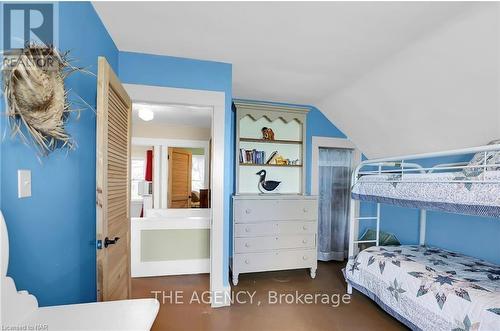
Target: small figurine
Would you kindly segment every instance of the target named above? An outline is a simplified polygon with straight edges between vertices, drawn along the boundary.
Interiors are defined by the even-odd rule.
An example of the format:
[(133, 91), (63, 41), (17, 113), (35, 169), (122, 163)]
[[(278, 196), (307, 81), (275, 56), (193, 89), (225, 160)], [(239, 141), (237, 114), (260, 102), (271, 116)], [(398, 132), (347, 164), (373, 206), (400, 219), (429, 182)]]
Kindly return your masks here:
[(276, 165), (286, 165), (286, 160), (282, 157), (284, 156), (278, 155), (277, 155), (274, 160)]
[(260, 177), (258, 185), (258, 188), (261, 193), (265, 193), (273, 191), (279, 186), (281, 182), (279, 181), (267, 181), (266, 178), (266, 172), (265, 170), (261, 170), (255, 174), (260, 176)]
[(274, 135), (274, 133), (272, 129), (270, 128), (264, 127), (261, 129), (262, 133), (262, 139), (265, 140), (275, 140)]

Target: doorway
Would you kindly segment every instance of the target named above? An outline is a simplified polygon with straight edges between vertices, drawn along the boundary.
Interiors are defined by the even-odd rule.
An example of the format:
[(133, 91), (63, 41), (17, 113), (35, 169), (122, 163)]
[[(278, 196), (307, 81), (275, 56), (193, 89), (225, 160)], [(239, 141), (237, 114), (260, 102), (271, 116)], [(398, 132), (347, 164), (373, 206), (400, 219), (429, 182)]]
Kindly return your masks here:
[[(151, 165), (150, 177), (146, 177), (146, 172), (142, 171), (144, 178), (137, 183), (137, 192), (142, 192), (141, 212), (143, 216), (132, 217), (131, 236), (131, 255), (132, 277), (152, 277), (168, 275), (184, 275), (200, 273), (207, 273), (211, 293), (216, 293), (211, 300), (212, 307), (229, 305), (229, 288), (224, 286), (223, 281), (224, 268), (223, 252), (224, 176), (224, 138), (225, 96), (223, 92), (200, 91), (139, 85), (125, 84), (125, 88), (130, 95), (137, 114), (133, 113), (133, 120), (139, 119), (140, 127), (132, 126), (132, 150), (146, 148), (151, 156), (142, 156), (144, 169)], [(202, 203), (202, 190), (207, 191), (208, 203)], [(182, 181), (173, 181), (182, 172)], [(160, 123), (162, 119), (173, 125), (167, 125)], [(183, 170), (175, 170), (176, 162)], [(182, 190), (177, 190), (174, 185), (183, 186)], [(200, 196), (200, 201), (194, 196), (193, 191)], [(182, 155), (184, 158), (177, 158), (172, 154)], [(139, 118), (139, 109), (143, 109), (141, 113), (143, 118)], [(188, 127), (198, 126), (197, 130)], [(195, 135), (186, 136), (195, 131)]]
[[(318, 261), (342, 261), (347, 257), (348, 243), (349, 210), (351, 201), (350, 192), (352, 171), (361, 160), (361, 154), (349, 140), (344, 139), (321, 137), (313, 137), (311, 189), (311, 193), (318, 196)], [(360, 209), (356, 206), (356, 210)]]

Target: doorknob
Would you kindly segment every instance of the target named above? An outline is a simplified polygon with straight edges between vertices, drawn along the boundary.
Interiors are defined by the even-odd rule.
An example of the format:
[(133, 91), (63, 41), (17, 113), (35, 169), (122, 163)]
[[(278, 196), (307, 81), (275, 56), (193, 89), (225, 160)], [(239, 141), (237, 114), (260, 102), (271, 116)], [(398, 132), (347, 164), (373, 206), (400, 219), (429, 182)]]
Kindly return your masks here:
[(112, 240), (110, 240), (107, 236), (104, 241), (104, 247), (107, 248), (108, 246), (109, 245), (116, 244), (120, 238), (118, 237), (116, 237)]

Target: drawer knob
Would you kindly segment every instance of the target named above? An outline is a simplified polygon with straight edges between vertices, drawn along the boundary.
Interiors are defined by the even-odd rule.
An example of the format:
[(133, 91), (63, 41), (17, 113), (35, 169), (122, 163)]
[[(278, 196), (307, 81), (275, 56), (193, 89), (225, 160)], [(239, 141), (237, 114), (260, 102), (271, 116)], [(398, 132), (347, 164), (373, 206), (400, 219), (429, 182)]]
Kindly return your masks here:
[(303, 210), (304, 213), (308, 212), (308, 209), (304, 207)]
[(307, 242), (307, 240), (305, 239), (301, 242), (304, 244), (308, 243)]
[(245, 247), (249, 248), (250, 246), (251, 245), (247, 242), (246, 244), (245, 242)]
[(250, 262), (247, 258), (247, 260), (245, 260), (245, 264), (250, 264)]
[(245, 212), (246, 214), (250, 214), (251, 213), (251, 209), (246, 209)]
[(308, 228), (305, 224), (303, 227), (303, 230), (307, 230)]
[(252, 230), (248, 227), (246, 227), (245, 230), (245, 232), (249, 232)]
[(303, 260), (307, 260), (309, 258), (307, 256), (303, 256)]

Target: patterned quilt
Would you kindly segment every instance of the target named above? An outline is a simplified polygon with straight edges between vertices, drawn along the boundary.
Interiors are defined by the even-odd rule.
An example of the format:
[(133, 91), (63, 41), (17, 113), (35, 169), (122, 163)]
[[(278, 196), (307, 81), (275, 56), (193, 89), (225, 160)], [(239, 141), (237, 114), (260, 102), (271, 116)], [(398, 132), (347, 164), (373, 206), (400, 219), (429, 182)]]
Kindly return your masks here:
[[(352, 187), (352, 199), (393, 204), (405, 207), (443, 211), (464, 214), (492, 217), (500, 217), (500, 171), (489, 171), (476, 177), (465, 176), (463, 172), (430, 173), (426, 174), (405, 174), (403, 182), (400, 174), (365, 175)], [(488, 181), (488, 183), (473, 183), (481, 180)], [(450, 179), (461, 182), (450, 183)]]
[(424, 246), (380, 246), (369, 248), (359, 253), (356, 258), (349, 260), (345, 270), (346, 279), (352, 286), (371, 298), (389, 313), (414, 330), (486, 330), (491, 331), (500, 330), (500, 266), (452, 252)]

